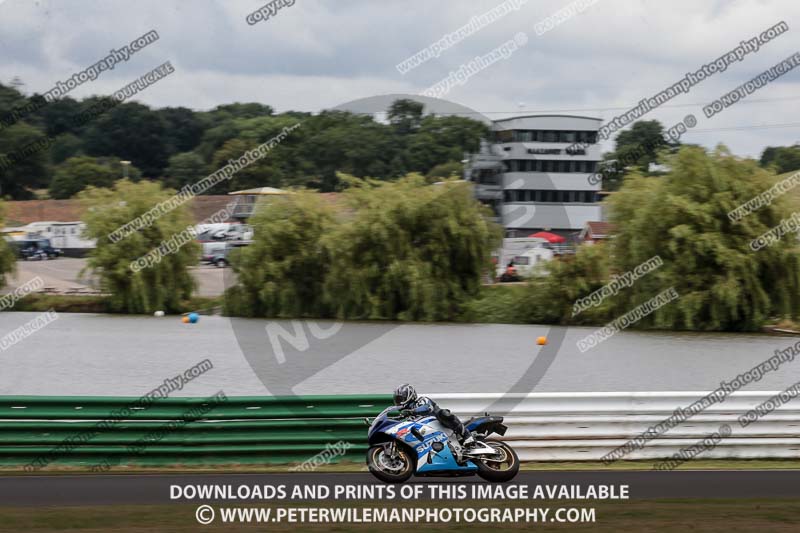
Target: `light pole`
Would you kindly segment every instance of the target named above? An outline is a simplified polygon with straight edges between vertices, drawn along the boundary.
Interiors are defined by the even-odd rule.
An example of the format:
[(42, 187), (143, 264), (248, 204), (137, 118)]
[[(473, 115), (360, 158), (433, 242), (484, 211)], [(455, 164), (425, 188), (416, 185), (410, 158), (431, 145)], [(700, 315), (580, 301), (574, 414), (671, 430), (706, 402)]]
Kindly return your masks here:
[(123, 160), (125, 161), (120, 161), (121, 166), (122, 164), (123, 172), (123, 178), (126, 179), (128, 178), (128, 168), (131, 163), (131, 161)]

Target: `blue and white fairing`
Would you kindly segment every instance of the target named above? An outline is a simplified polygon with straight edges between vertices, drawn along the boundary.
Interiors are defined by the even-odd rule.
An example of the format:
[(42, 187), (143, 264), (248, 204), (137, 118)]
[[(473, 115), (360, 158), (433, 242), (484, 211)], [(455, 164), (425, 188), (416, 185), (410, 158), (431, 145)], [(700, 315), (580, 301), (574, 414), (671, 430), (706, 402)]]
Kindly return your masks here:
[[(403, 443), (416, 452), (417, 456), (417, 473), (424, 473), (438, 471), (448, 471), (456, 473), (467, 473), (476, 471), (477, 467), (473, 462), (467, 461), (461, 465), (457, 463), (448, 444), (453, 431), (441, 425), (433, 416), (407, 420), (387, 419), (388, 412), (397, 408), (389, 408), (383, 412), (373, 421), (368, 434), (370, 445), (386, 439), (378, 436), (385, 435), (399, 442)], [(433, 445), (440, 441), (444, 446), (439, 452), (433, 450)]]

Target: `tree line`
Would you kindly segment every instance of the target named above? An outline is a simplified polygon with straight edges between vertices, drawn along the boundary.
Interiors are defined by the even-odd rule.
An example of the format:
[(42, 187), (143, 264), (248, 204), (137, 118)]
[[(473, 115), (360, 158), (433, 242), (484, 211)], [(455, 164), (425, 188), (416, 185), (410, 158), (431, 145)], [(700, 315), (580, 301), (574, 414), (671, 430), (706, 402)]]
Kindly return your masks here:
[[(658, 164), (663, 153), (674, 154), (682, 146), (696, 146), (665, 137), (665, 127), (657, 120), (636, 121), (632, 127), (619, 133), (615, 139), (614, 149), (604, 154), (604, 164), (601, 171), (604, 191), (614, 191), (619, 189), (625, 176), (634, 172), (647, 176), (657, 176), (665, 174), (664, 168)], [(800, 143), (795, 145), (775, 147), (769, 146), (764, 149), (759, 160), (759, 167), (769, 169), (779, 174), (800, 170)]]
[[(791, 190), (735, 221), (729, 214), (784, 179), (754, 160), (736, 157), (723, 147), (711, 150), (685, 145), (659, 159), (665, 170), (658, 178), (633, 170), (607, 202), (611, 220), (616, 226), (613, 237), (604, 243), (580, 246), (574, 256), (564, 256), (542, 264), (539, 272), (522, 285), (500, 287), (484, 286), (493, 271), (492, 254), (499, 246), (503, 230), (491, 221), (490, 212), (475, 200), (470, 183), (456, 180), (432, 182), (415, 173), (390, 181), (336, 175), (344, 190), (334, 206), (314, 191), (295, 188), (290, 194), (266, 199), (252, 220), (256, 230), (253, 245), (236, 250), (230, 257), (238, 283), (225, 293), (224, 312), (234, 316), (535, 323), (601, 325), (624, 314), (665, 290), (674, 290), (679, 298), (643, 317), (635, 327), (683, 330), (748, 331), (800, 315), (800, 250), (796, 233), (790, 232), (759, 250), (752, 243), (794, 217), (799, 192)], [(87, 264), (110, 296), (107, 310), (131, 313), (184, 310), (196, 287), (188, 267), (196, 263), (199, 245), (191, 241), (148, 268), (134, 271), (130, 265), (191, 225), (191, 216), (185, 204), (119, 242), (107, 238), (114, 229), (143, 214), (175, 192), (157, 182), (121, 180), (109, 188), (90, 187), (77, 196), (86, 206), (87, 233), (98, 242)], [(621, 291), (576, 314), (575, 303), (657, 255), (663, 264)], [(0, 283), (15, 266), (6, 242), (0, 240)]]
[(88, 186), (108, 187), (124, 176), (133, 181), (148, 179), (176, 189), (195, 182), (299, 121), (303, 125), (266, 157), (207, 193), (218, 194), (260, 186), (299, 187), (332, 192), (341, 188), (337, 171), (361, 178), (394, 179), (415, 172), (432, 179), (461, 174), (464, 153), (477, 150), (481, 138), (487, 137), (488, 128), (484, 123), (464, 117), (427, 115), (422, 104), (409, 100), (396, 100), (387, 111), (387, 121), (378, 121), (372, 116), (340, 111), (326, 111), (316, 114), (292, 111), (276, 113), (271, 106), (258, 103), (236, 103), (219, 106), (209, 111), (197, 111), (183, 107), (152, 108), (137, 102), (118, 103), (111, 98), (94, 96), (79, 100), (68, 97), (47, 103), (41, 95), (26, 96), (14, 88), (0, 84), (0, 197), (17, 200), (46, 196), (58, 199), (70, 198)]
[[(225, 309), (230, 314), (247, 316), (422, 320), (456, 320), (595, 325), (614, 318), (664, 290), (674, 288), (680, 298), (641, 320), (640, 326), (670, 329), (752, 331), (769, 322), (800, 315), (800, 257), (794, 233), (757, 252), (749, 243), (793, 216), (799, 194), (790, 191), (736, 222), (726, 215), (772, 187), (780, 174), (800, 169), (800, 146), (767, 147), (759, 161), (736, 157), (723, 147), (712, 150), (665, 140), (660, 122), (643, 120), (619, 135), (603, 176), (606, 189), (617, 191), (606, 200), (611, 221), (617, 223), (614, 237), (604, 244), (580, 247), (574, 256), (553, 261), (525, 285), (501, 290), (481, 286), (493, 269), (490, 260), (502, 233), (472, 196), (469, 184), (441, 179), (459, 173), (462, 152), (475, 150), (487, 127), (468, 118), (425, 116), (422, 104), (400, 99), (389, 108), (386, 123), (348, 112), (278, 113), (261, 104), (231, 104), (201, 113), (184, 108), (153, 109), (137, 103), (113, 105), (90, 121), (75, 121), (75, 116), (104, 106), (102, 97), (77, 101), (68, 98), (13, 114), (15, 122), (0, 118), (0, 158), (44, 137), (54, 139), (48, 149), (10, 166), (0, 165), (2, 196), (26, 199), (45, 187), (53, 197), (76, 197), (87, 204), (88, 233), (99, 242), (88, 263), (111, 295), (110, 310), (126, 312), (178, 311), (195, 289), (188, 269), (198, 254), (193, 243), (154, 266), (133, 274), (129, 264), (191, 224), (186, 205), (117, 244), (107, 240), (108, 232), (142, 214), (182, 186), (192, 183), (299, 121), (304, 124), (258, 163), (245, 168), (213, 193), (265, 185), (289, 188), (293, 194), (269, 201), (254, 219), (255, 243), (231, 257), (239, 283), (226, 294)], [(574, 317), (573, 303), (657, 254), (665, 265), (618, 294)], [(6, 113), (26, 104), (26, 97), (12, 88), (0, 87), (0, 110)], [(0, 242), (0, 283), (13, 268), (13, 258), (5, 242)], [(342, 205), (333, 210), (314, 192), (341, 190)], [(130, 179), (117, 181), (125, 171)], [(120, 161), (133, 162), (126, 170)]]

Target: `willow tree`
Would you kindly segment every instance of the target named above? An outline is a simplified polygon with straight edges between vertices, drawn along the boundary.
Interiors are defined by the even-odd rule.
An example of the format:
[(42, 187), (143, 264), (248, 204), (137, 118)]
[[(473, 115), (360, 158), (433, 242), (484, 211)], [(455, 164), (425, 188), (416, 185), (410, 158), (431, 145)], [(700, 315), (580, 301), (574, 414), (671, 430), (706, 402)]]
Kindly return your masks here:
[[(180, 311), (184, 302), (190, 297), (195, 287), (195, 283), (188, 269), (199, 260), (199, 246), (192, 240), (185, 241), (187, 230), (194, 225), (187, 204), (166, 210), (154, 217), (152, 223), (114, 242), (109, 235), (148, 212), (159, 204), (172, 198), (175, 192), (156, 183), (147, 181), (133, 183), (127, 180), (119, 180), (112, 189), (90, 187), (78, 195), (87, 208), (83, 220), (86, 224), (86, 235), (97, 241), (96, 247), (89, 256), (86, 269), (98, 278), (103, 291), (110, 293), (110, 307), (116, 311), (132, 313), (149, 313), (157, 310)], [(159, 259), (140, 269), (132, 268), (132, 264), (149, 254)], [(163, 246), (167, 241), (181, 246)], [(160, 249), (164, 252), (156, 256), (154, 251)]]
[(557, 259), (539, 264), (539, 274), (530, 277), (522, 290), (523, 300), (517, 311), (523, 321), (529, 323), (595, 324), (607, 322), (616, 300), (612, 297), (604, 299), (585, 309), (576, 307), (576, 303), (600, 289), (610, 281), (611, 274), (606, 243), (597, 244), (580, 246), (574, 255), (562, 256)]
[(322, 243), (323, 234), (332, 230), (333, 212), (322, 200), (319, 194), (303, 191), (298, 191), (282, 197), (273, 197), (262, 202), (251, 221), (254, 231), (254, 242), (250, 246), (238, 250), (232, 257), (232, 266), (237, 275), (238, 284), (226, 292), (225, 307), (226, 314), (250, 316), (290, 317), (310, 316), (315, 317), (325, 317), (329, 312), (323, 301), (322, 287), (330, 262), (329, 253)]
[[(16, 259), (14, 251), (8, 241), (4, 238), (0, 238), (0, 288), (5, 287), (8, 281), (8, 275), (15, 272), (16, 268)], [(3, 204), (0, 201), (0, 227), (4, 226), (4, 213), (5, 213)]]
[(673, 286), (680, 298), (659, 309), (642, 323), (664, 328), (710, 330), (756, 330), (772, 316), (797, 316), (799, 277), (798, 245), (796, 233), (788, 234), (772, 245), (756, 251), (750, 243), (791, 215), (792, 210), (785, 195), (737, 221), (732, 221), (727, 214), (770, 188), (776, 179), (772, 173), (760, 168), (755, 161), (734, 157), (723, 146), (710, 153), (698, 147), (684, 147), (676, 154), (665, 159), (669, 171), (662, 177), (650, 178), (635, 174), (626, 178), (623, 187), (610, 198), (611, 218), (618, 228), (612, 243), (611, 258), (616, 271), (626, 272), (655, 255), (662, 257), (664, 265), (640, 279), (623, 294), (621, 312), (628, 310)]
[(477, 295), (483, 278), (491, 269), (490, 254), (499, 244), (502, 230), (488, 218), (488, 211), (475, 200), (470, 184), (451, 180), (429, 186), (423, 177), (413, 174), (392, 183), (344, 178), (351, 186), (342, 194), (352, 214), (322, 241), (331, 255), (330, 271), (324, 285), (326, 300), (340, 318), (421, 320), (449, 320), (457, 316), (466, 302)]

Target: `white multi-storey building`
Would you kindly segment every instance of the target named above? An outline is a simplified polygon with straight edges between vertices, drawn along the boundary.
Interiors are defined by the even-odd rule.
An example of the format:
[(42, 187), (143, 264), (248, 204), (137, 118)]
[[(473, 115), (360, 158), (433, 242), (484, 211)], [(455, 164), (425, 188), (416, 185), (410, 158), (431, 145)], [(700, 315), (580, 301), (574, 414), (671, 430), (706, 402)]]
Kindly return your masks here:
[(493, 123), (491, 144), (483, 142), (480, 152), (472, 156), (465, 171), (466, 179), (475, 182), (477, 199), (491, 206), (510, 237), (523, 236), (543, 229), (567, 236), (576, 235), (588, 222), (602, 220), (598, 196), (601, 186), (600, 180), (590, 179), (598, 170), (598, 165), (602, 158), (596, 135), (603, 119), (565, 115), (535, 115), (498, 120)]

